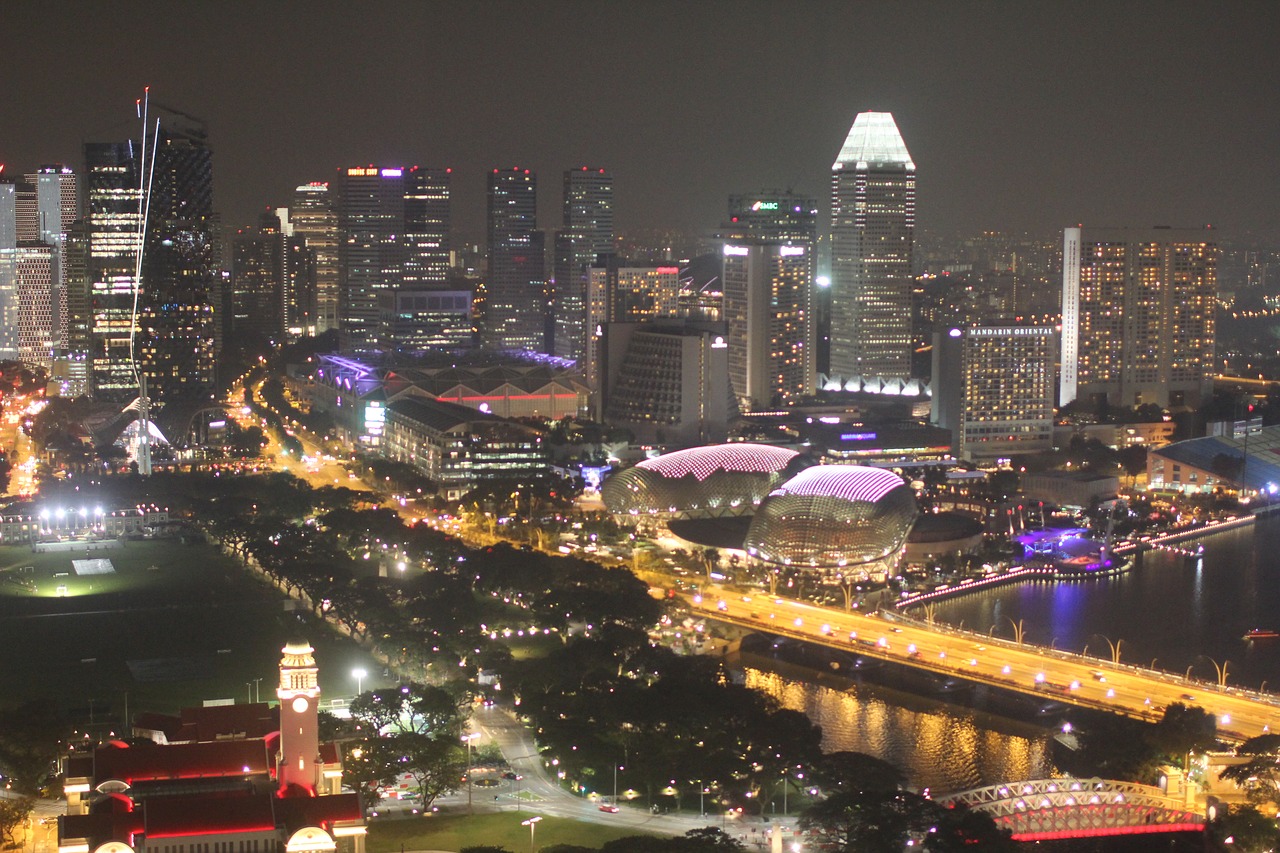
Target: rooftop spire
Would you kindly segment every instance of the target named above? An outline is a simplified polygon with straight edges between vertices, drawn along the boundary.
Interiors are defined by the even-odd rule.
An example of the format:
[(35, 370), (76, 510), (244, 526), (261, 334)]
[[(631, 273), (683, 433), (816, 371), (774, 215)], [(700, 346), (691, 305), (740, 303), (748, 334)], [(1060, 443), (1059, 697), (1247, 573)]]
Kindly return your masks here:
[(871, 166), (903, 166), (912, 171), (916, 168), (890, 112), (865, 112), (858, 114), (833, 166), (833, 171), (847, 167), (864, 168)]

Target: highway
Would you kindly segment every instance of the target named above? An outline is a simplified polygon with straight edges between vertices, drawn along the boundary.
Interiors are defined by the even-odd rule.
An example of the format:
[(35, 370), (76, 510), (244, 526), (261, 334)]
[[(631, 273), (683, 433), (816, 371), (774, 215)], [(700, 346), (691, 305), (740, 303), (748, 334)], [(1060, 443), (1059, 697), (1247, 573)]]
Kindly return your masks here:
[(1236, 743), (1271, 731), (1271, 722), (1280, 723), (1280, 696), (1219, 685), (1148, 669), (934, 625), (912, 622), (893, 615), (881, 616), (845, 611), (767, 595), (747, 595), (712, 589), (701, 595), (683, 596), (691, 610), (707, 618), (745, 628), (785, 636), (975, 682), (983, 683), (1071, 705), (1099, 709), (1150, 721), (1159, 720), (1166, 706), (1177, 703), (1201, 707), (1216, 716), (1219, 735), (1223, 740)]

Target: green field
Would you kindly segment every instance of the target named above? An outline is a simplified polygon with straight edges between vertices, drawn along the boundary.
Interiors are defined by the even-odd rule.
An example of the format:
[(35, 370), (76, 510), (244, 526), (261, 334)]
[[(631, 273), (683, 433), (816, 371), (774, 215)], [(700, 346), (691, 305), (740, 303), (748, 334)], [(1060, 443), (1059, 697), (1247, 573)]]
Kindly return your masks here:
[[(303, 636), (315, 646), (324, 696), (349, 696), (355, 691), (352, 668), (366, 668), (365, 690), (381, 681), (382, 667), (352, 643), (321, 624), (288, 611), (285, 598), (211, 545), (183, 545), (173, 541), (132, 541), (122, 548), (110, 551), (37, 553), (24, 546), (0, 547), (0, 662), (5, 702), (44, 697), (56, 699), (73, 722), (84, 725), (91, 718), (100, 726), (123, 720), (126, 701), (130, 714), (143, 709), (170, 713), (210, 698), (246, 701), (251, 689), (259, 692), (263, 700), (273, 699), (280, 648), (290, 636)], [(71, 560), (110, 558), (115, 573), (77, 577)]]
[[(375, 821), (370, 825), (367, 846), (368, 853), (393, 853), (428, 850), (457, 851), (466, 846), (489, 845), (499, 846), (511, 851), (526, 851), (530, 844), (530, 830), (520, 822), (532, 816), (530, 812), (509, 812), (487, 814), (436, 816), (383, 822)], [(651, 834), (631, 829), (546, 816), (536, 825), (537, 848), (558, 844), (570, 844), (596, 848), (617, 838)]]

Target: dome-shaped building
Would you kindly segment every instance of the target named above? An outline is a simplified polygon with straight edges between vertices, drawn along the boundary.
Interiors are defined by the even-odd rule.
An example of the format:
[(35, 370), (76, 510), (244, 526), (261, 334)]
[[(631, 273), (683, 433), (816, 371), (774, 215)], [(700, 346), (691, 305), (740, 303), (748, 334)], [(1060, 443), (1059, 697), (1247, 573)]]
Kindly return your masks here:
[(827, 465), (807, 468), (772, 491), (759, 506), (748, 530), (745, 546), (749, 556), (764, 563), (801, 568), (840, 571), (860, 570), (872, 574), (889, 570), (899, 559), (908, 533), (919, 512), (914, 493), (899, 476), (885, 470), (859, 466)]
[(754, 443), (731, 443), (681, 450), (641, 462), (608, 478), (601, 487), (602, 500), (611, 512), (621, 515), (638, 515), (745, 512), (754, 507), (794, 470), (799, 454), (792, 450)]

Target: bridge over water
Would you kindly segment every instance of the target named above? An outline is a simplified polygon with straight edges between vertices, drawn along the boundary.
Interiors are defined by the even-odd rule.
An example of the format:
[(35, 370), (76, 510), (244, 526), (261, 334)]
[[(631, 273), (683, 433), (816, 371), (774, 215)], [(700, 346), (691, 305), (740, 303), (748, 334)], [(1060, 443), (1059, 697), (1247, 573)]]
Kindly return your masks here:
[(1096, 709), (1150, 721), (1158, 720), (1168, 704), (1179, 703), (1203, 708), (1216, 716), (1220, 739), (1238, 743), (1251, 737), (1280, 730), (1280, 696), (1188, 678), (1111, 659), (1096, 658), (889, 615), (882, 616), (841, 610), (768, 595), (746, 595), (720, 589), (685, 597), (693, 613), (744, 629), (795, 639), (935, 673), (1076, 706)]
[(1161, 788), (1129, 782), (1095, 779), (1056, 778), (988, 786), (937, 798), (940, 802), (960, 804), (989, 814), (1000, 827), (1010, 830), (1017, 841), (1037, 841), (1146, 833), (1200, 831), (1204, 826), (1204, 818), (1182, 798), (1168, 796)]

